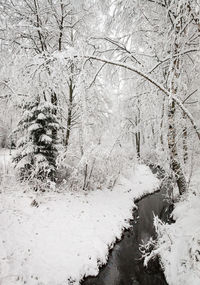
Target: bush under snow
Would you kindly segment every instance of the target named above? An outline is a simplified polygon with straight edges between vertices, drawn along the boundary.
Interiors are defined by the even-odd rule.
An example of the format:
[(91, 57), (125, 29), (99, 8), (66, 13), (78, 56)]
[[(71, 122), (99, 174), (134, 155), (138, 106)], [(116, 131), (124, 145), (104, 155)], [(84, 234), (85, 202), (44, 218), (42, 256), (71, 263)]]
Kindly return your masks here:
[[(191, 185), (189, 193), (185, 194), (180, 201), (175, 204), (175, 208), (172, 214), (175, 223), (171, 224), (164, 224), (156, 218), (155, 220), (155, 224), (158, 235), (158, 240), (154, 254), (159, 254), (166, 278), (169, 285), (200, 285), (200, 198), (199, 179), (196, 179), (195, 183)], [(198, 173), (195, 178), (199, 177)]]

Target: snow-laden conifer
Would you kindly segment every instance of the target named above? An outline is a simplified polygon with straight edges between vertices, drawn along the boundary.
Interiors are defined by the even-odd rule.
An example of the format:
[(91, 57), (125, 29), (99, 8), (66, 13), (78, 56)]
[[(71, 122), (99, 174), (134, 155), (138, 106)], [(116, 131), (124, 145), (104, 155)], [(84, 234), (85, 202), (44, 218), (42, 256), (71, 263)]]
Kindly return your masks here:
[(31, 180), (35, 178), (44, 181), (49, 180), (54, 180), (56, 171), (56, 160), (58, 152), (57, 132), (59, 128), (59, 123), (57, 119), (56, 112), (56, 107), (50, 102), (44, 101), (42, 103), (39, 97), (37, 99), (27, 103), (24, 106), (24, 112), (22, 117), (15, 132), (17, 132), (19, 138), (17, 142), (17, 149), (13, 159), (15, 163), (16, 168), (21, 180), (25, 180), (29, 179)]

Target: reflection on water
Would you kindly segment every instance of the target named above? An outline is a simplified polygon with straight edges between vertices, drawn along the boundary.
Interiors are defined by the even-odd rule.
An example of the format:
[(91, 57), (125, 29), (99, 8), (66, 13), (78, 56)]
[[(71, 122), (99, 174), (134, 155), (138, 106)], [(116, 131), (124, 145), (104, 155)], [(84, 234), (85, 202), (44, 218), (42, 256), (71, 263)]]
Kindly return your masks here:
[(151, 236), (155, 236), (155, 232), (153, 226), (153, 214), (157, 215), (164, 220), (167, 221), (167, 212), (168, 204), (163, 194), (165, 189), (160, 190), (162, 191), (146, 197), (137, 203), (138, 207), (137, 212), (134, 212), (134, 219), (131, 223), (132, 227), (124, 233), (122, 240), (115, 245), (109, 257), (107, 265), (103, 267), (97, 277), (89, 277), (81, 284), (86, 285), (167, 285), (166, 281), (158, 263), (158, 261), (151, 264), (150, 269), (145, 269), (140, 258), (139, 246), (143, 241), (146, 242)]

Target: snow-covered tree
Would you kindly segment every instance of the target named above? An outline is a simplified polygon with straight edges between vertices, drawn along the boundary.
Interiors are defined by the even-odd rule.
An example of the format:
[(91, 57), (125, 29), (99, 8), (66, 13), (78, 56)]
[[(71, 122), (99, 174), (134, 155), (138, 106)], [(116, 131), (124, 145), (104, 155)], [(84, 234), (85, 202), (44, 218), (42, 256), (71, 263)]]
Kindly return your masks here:
[(59, 123), (57, 119), (55, 110), (55, 106), (50, 102), (44, 101), (42, 103), (39, 97), (37, 99), (26, 103), (23, 108), (24, 110), (23, 116), (20, 121), (16, 130), (19, 135), (22, 135), (17, 142), (17, 151), (13, 159), (21, 179), (21, 180), (28, 179), (33, 180), (31, 179), (35, 178), (42, 181), (50, 180), (54, 181), (56, 172), (56, 160), (58, 153), (58, 143), (57, 138), (54, 134), (58, 131), (59, 127)]
[[(91, 169), (95, 169), (93, 165), (93, 154), (90, 162), (89, 155), (100, 145), (102, 150), (108, 146), (105, 142), (107, 138), (108, 132), (112, 133), (114, 145), (122, 145), (125, 149), (131, 145), (129, 153), (131, 157), (133, 152), (142, 160), (165, 164), (166, 168), (174, 173), (177, 179), (177, 172), (184, 174), (185, 167), (190, 159), (189, 139), (190, 125), (199, 133), (192, 117), (188, 116), (186, 105), (191, 97), (198, 84), (198, 53), (196, 49), (198, 42), (198, 8), (195, 1), (151, 1), (145, 0), (131, 1), (127, 0), (123, 1), (70, 1), (65, 0), (53, 1), (46, 1), (33, 0), (25, 1), (1, 1), (1, 41), (2, 51), (9, 54), (10, 59), (3, 62), (0, 76), (5, 88), (1, 89), (2, 98), (12, 98), (17, 106), (23, 97), (25, 101), (30, 97), (36, 97), (41, 91), (48, 95), (47, 101), (52, 103), (55, 108), (55, 112), (63, 128), (61, 132), (54, 131), (54, 137), (58, 135), (65, 149), (65, 153), (61, 154), (66, 164), (79, 172), (80, 176), (90, 176)], [(170, 115), (170, 107), (175, 103), (176, 107), (172, 121)], [(178, 162), (179, 170), (173, 168), (173, 158)], [(194, 103), (192, 111), (198, 112), (198, 107)], [(177, 64), (179, 70), (174, 73)], [(124, 162), (128, 157), (121, 157)], [(177, 33), (179, 26), (183, 27)], [(183, 80), (186, 84), (180, 84)]]
[[(141, 138), (141, 153), (145, 149), (152, 154), (152, 150), (156, 152), (158, 160), (161, 160), (159, 149), (165, 154), (165, 164), (169, 166), (179, 188), (181, 194), (187, 189), (186, 177), (189, 173), (183, 162), (188, 162), (188, 153), (190, 147), (187, 130), (188, 128), (187, 112), (184, 108), (188, 98), (196, 93), (195, 90), (197, 86), (196, 81), (199, 76), (198, 68), (199, 62), (199, 2), (186, 0), (162, 1), (150, 1), (145, 0), (135, 1), (128, 1), (120, 2), (122, 1), (106, 2), (107, 7), (108, 31), (111, 31), (103, 37), (102, 41), (109, 43), (109, 47), (104, 48), (103, 52), (106, 53), (111, 61), (115, 58), (124, 63), (124, 67), (129, 70), (131, 66), (138, 70), (138, 74), (144, 72), (148, 76), (139, 79), (127, 72), (119, 77), (124, 81), (122, 88), (129, 94), (129, 101), (133, 101), (133, 97), (139, 98), (139, 105), (140, 119), (136, 125), (133, 124), (135, 113), (134, 109), (138, 109), (135, 104), (131, 115), (130, 107), (125, 109), (128, 115), (129, 127), (132, 126), (132, 130), (138, 128), (142, 129)], [(194, 120), (192, 118), (192, 123), (199, 139), (198, 127), (193, 124)], [(165, 89), (164, 94), (162, 88), (158, 91), (155, 87), (161, 84)], [(165, 94), (169, 93), (168, 99), (160, 97)], [(146, 78), (151, 77), (156, 84), (151, 85), (152, 81)], [(133, 89), (131, 80), (136, 82)], [(176, 100), (184, 104), (179, 110), (180, 104)], [(143, 156), (147, 156), (146, 150)], [(123, 116), (127, 117), (125, 111)]]

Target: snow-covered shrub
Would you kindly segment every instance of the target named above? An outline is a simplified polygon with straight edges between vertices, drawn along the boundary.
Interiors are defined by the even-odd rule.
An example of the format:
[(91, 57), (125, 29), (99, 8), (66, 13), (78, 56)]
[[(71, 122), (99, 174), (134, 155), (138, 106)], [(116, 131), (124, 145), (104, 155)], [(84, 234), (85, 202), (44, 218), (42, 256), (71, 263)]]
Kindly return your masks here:
[(0, 131), (0, 147), (3, 148), (7, 145), (7, 135), (5, 129), (4, 130), (1, 126)]
[(17, 150), (13, 158), (14, 163), (21, 180), (38, 179), (42, 181), (47, 179), (54, 180), (56, 171), (56, 160), (58, 152), (57, 132), (59, 128), (59, 124), (56, 115), (55, 107), (52, 103), (45, 101), (41, 103), (38, 97), (35, 101), (28, 102), (24, 107), (24, 112), (23, 116), (18, 125), (16, 132), (22, 135), (17, 142)]
[(150, 164), (159, 165), (166, 170), (168, 170), (169, 166), (169, 163), (166, 151), (164, 151), (159, 148), (152, 149), (150, 150), (146, 148), (148, 147), (143, 147), (142, 152), (142, 156), (141, 154), (142, 159), (145, 163), (145, 164), (149, 165)]
[(157, 241), (151, 237), (147, 242), (142, 242), (139, 247), (140, 253), (141, 253), (141, 257), (143, 260), (144, 266), (147, 268), (151, 267), (150, 264), (150, 263), (154, 264), (154, 262), (158, 260), (159, 256), (157, 250)]
[(13, 168), (12, 161), (10, 153), (10, 150), (6, 149), (0, 149), (0, 193), (8, 191), (14, 186), (16, 191), (16, 181)]
[(4, 125), (3, 121), (0, 120), (0, 148), (4, 148), (8, 147), (9, 143), (9, 137), (8, 133), (7, 126)]
[(101, 189), (106, 187), (111, 188), (114, 186), (119, 174), (123, 172), (125, 165), (127, 169), (130, 165), (130, 163), (135, 164), (131, 160), (127, 151), (123, 148), (118, 145), (114, 146), (111, 150), (102, 145), (98, 145), (96, 146), (92, 146), (87, 148), (87, 150), (80, 159), (72, 153), (68, 152), (66, 155), (66, 160), (62, 164), (61, 171), (66, 177), (62, 176), (66, 181), (68, 188), (74, 190), (84, 190)]
[(176, 222), (171, 224), (163, 223), (157, 216), (154, 220), (154, 224), (157, 234), (157, 240), (150, 240), (146, 245), (142, 247), (142, 251), (145, 265), (148, 265), (149, 261), (157, 257), (160, 261), (162, 267), (164, 271), (167, 282), (170, 285), (186, 285), (190, 284), (195, 285), (200, 284), (200, 207), (200, 197), (199, 193), (192, 193), (192, 191), (182, 197), (180, 201), (175, 204), (175, 208), (172, 214), (175, 221)]
[(164, 268), (167, 281), (168, 281), (169, 285), (184, 285), (193, 284), (195, 285), (200, 283), (200, 225), (200, 197), (198, 193), (194, 194), (190, 192), (182, 199), (177, 203), (173, 212), (173, 218), (175, 219), (175, 223), (170, 225), (166, 224), (162, 224), (158, 223), (157, 229), (158, 235), (158, 246), (162, 264)]

